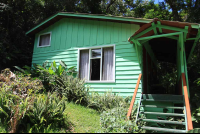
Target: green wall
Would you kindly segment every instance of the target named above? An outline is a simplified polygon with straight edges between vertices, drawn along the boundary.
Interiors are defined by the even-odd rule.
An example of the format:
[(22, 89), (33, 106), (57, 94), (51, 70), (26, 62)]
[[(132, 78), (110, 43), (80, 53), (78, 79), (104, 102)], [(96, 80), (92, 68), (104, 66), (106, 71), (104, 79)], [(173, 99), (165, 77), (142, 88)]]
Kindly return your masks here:
[[(113, 92), (119, 93), (123, 96), (132, 96), (136, 85), (139, 74), (141, 71), (139, 63), (134, 45), (133, 45), (128, 42), (128, 38), (132, 35), (139, 29), (139, 25), (132, 24), (118, 23), (101, 21), (78, 19), (73, 19), (65, 18), (55, 23), (49, 27), (39, 33), (35, 35), (35, 42), (32, 63), (42, 64), (43, 62), (48, 61), (50, 62), (55, 60), (56, 61), (62, 60), (69, 66), (67, 67), (76, 66), (77, 68), (78, 52), (78, 48), (87, 47), (108, 45), (115, 44), (116, 66), (115, 83), (88, 83), (85, 85), (90, 85), (90, 91), (97, 91), (101, 93), (112, 89)], [(38, 35), (47, 32), (52, 32), (51, 43), (50, 47), (37, 48), (38, 39)], [(139, 99), (141, 91), (141, 84), (137, 95), (137, 99)]]

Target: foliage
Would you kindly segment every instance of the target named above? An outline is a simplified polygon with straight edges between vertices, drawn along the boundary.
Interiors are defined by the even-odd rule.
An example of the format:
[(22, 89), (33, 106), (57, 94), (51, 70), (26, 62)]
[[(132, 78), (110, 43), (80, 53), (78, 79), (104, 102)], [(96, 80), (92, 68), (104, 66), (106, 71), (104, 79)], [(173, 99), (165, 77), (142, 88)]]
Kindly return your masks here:
[(87, 105), (88, 101), (88, 98), (91, 98), (87, 95), (89, 95), (89, 89), (85, 87), (84, 82), (84, 80), (82, 80), (76, 77), (74, 77), (71, 75), (66, 75), (64, 74), (56, 80), (56, 85), (54, 87), (55, 91), (59, 93), (61, 95), (66, 97), (67, 99), (68, 97), (68, 101), (72, 101), (79, 104), (86, 105)]
[(99, 111), (103, 111), (109, 109), (111, 109), (118, 106), (123, 104), (124, 106), (128, 106), (128, 103), (130, 99), (130, 97), (125, 98), (125, 99), (117, 94), (112, 93), (112, 91), (108, 91), (102, 94), (100, 94), (96, 92), (92, 92), (88, 99), (88, 107), (94, 108), (95, 109)]
[(24, 121), (28, 124), (22, 124), (23, 127), (30, 126), (31, 126), (29, 132), (40, 132), (47, 131), (48, 127), (60, 128), (66, 125), (65, 122), (65, 118), (66, 118), (64, 114), (66, 107), (66, 101), (67, 101), (65, 97), (61, 98), (55, 93), (52, 94), (48, 93), (47, 95), (43, 94), (39, 94), (34, 96), (32, 105), (27, 113), (25, 118), (21, 121), (24, 122)]
[(30, 77), (21, 75), (15, 75), (8, 69), (4, 69), (0, 75), (0, 122), (5, 126), (7, 130), (13, 133), (21, 131), (34, 132), (49, 131), (51, 127), (66, 127), (67, 125), (65, 120), (66, 116), (64, 112), (66, 105), (66, 97), (61, 98), (55, 93), (46, 95), (44, 94), (39, 94), (39, 92), (43, 87), (40, 80), (37, 79), (33, 81)]
[(126, 113), (127, 115), (128, 108), (122, 104), (112, 109), (108, 109), (108, 110), (103, 112), (100, 116), (101, 125), (101, 129), (98, 131), (101, 133), (139, 133), (137, 132), (141, 133), (142, 132), (137, 126), (135, 123), (135, 121), (137, 110), (137, 106), (134, 107), (132, 111), (132, 114), (133, 120), (127, 120)]
[(44, 88), (42, 82), (38, 79), (34, 79), (34, 80), (32, 79), (28, 76), (23, 76), (23, 74), (19, 74), (16, 78), (16, 75), (12, 73), (9, 69), (4, 69), (6, 70), (2, 70), (0, 76), (0, 87), (1, 87), (13, 92), (13, 94), (17, 95), (23, 98), (27, 96), (29, 91), (33, 92), (37, 92)]
[(186, 133), (200, 133), (200, 128), (196, 128), (192, 130), (190, 130)]
[(27, 75), (31, 75), (33, 77), (38, 76), (36, 77), (40, 78), (47, 92), (48, 91), (55, 92), (59, 93), (60, 96), (64, 96), (69, 99), (68, 100), (68, 101), (72, 101), (76, 103), (81, 103), (79, 104), (87, 105), (87, 100), (89, 92), (89, 91), (84, 85), (84, 80), (81, 80), (75, 76), (77, 76), (76, 70), (75, 72), (75, 67), (72, 67), (68, 69), (67, 70), (67, 66), (63, 61), (59, 61), (60, 65), (57, 67), (55, 60), (54, 62), (52, 62), (50, 67), (47, 67), (47, 63), (43, 63), (43, 65), (42, 66), (38, 65), (34, 65), (32, 68), (27, 66), (23, 67), (26, 69), (22, 69), (19, 67), (15, 67)]

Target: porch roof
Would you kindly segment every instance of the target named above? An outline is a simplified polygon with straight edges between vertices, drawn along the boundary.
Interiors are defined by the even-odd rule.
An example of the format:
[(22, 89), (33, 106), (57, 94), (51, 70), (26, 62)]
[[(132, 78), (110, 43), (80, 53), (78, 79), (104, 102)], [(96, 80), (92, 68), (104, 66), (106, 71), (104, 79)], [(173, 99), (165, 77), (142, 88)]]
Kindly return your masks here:
[[(151, 23), (145, 24), (135, 33), (129, 38), (129, 42), (133, 43), (134, 40), (140, 41), (144, 39), (148, 41), (157, 60), (162, 61), (170, 62), (172, 63), (176, 63), (176, 62), (177, 42), (179, 38), (179, 34), (175, 35), (178, 32), (183, 32), (184, 34), (185, 49), (186, 55), (186, 59), (189, 59), (200, 37), (200, 25), (198, 24), (189, 23), (173, 21), (160, 20), (156, 18), (149, 22)], [(159, 36), (163, 34), (165, 35), (169, 35), (173, 33), (174, 35), (173, 36), (167, 37), (163, 36), (163, 37)], [(160, 38), (154, 38), (150, 38), (156, 35)]]

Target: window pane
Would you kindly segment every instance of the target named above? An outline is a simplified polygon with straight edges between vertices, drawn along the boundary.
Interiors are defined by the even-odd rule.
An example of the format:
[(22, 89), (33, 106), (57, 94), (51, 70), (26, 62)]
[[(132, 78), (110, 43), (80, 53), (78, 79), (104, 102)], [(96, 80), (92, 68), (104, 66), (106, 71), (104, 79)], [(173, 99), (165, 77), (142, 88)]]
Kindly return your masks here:
[(89, 64), (91, 64), (90, 71), (91, 76), (91, 80), (100, 80), (100, 64), (101, 60), (99, 59), (91, 59), (91, 63)]
[(79, 75), (80, 79), (83, 79), (88, 80), (88, 74), (89, 68), (88, 70), (89, 66), (89, 50), (81, 50), (80, 53), (80, 61), (79, 65), (80, 63), (79, 68)]
[(114, 77), (113, 66), (113, 47), (109, 47), (107, 48), (103, 48), (103, 53), (102, 57), (103, 57), (102, 61), (103, 59), (102, 64), (103, 64), (102, 69), (102, 80), (114, 80), (113, 75)]
[(39, 46), (45, 46), (50, 45), (50, 34), (44, 34), (46, 35), (41, 35), (40, 37), (40, 41)]
[(91, 50), (92, 52), (92, 58), (101, 58), (101, 49), (93, 49)]

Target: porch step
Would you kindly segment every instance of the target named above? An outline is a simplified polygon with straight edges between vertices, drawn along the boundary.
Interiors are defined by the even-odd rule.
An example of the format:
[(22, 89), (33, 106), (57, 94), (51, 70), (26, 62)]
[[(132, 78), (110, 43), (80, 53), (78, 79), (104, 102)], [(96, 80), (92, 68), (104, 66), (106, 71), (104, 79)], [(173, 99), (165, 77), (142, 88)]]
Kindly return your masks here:
[(182, 103), (183, 99), (183, 96), (181, 95), (175, 95), (161, 94), (143, 94), (143, 99), (146, 100), (150, 99), (151, 100), (158, 101), (162, 101), (160, 100), (166, 101), (166, 100), (174, 102), (175, 101), (181, 101)]
[(150, 105), (141, 105), (140, 107), (153, 108), (161, 108), (174, 109), (180, 109), (184, 110), (184, 108), (182, 107), (168, 107), (164, 106)]
[(185, 122), (171, 121), (166, 120), (162, 120), (148, 119), (138, 119), (138, 121), (152, 122), (155, 123), (161, 123), (172, 124), (181, 125), (185, 125)]
[(178, 102), (182, 103), (184, 101), (180, 100), (176, 100), (177, 101), (174, 100), (162, 100), (148, 99), (143, 99), (140, 101), (146, 101), (157, 102), (155, 101), (164, 102), (174, 102), (175, 101), (177, 103)]
[(166, 113), (152, 112), (140, 112), (140, 114), (145, 114), (158, 115), (170, 116), (174, 116), (185, 117), (185, 115), (183, 114), (170, 113)]
[(146, 126), (144, 127), (138, 127), (145, 130), (155, 131), (162, 132), (176, 133), (186, 133), (186, 130), (170, 129), (165, 128), (151, 127)]

